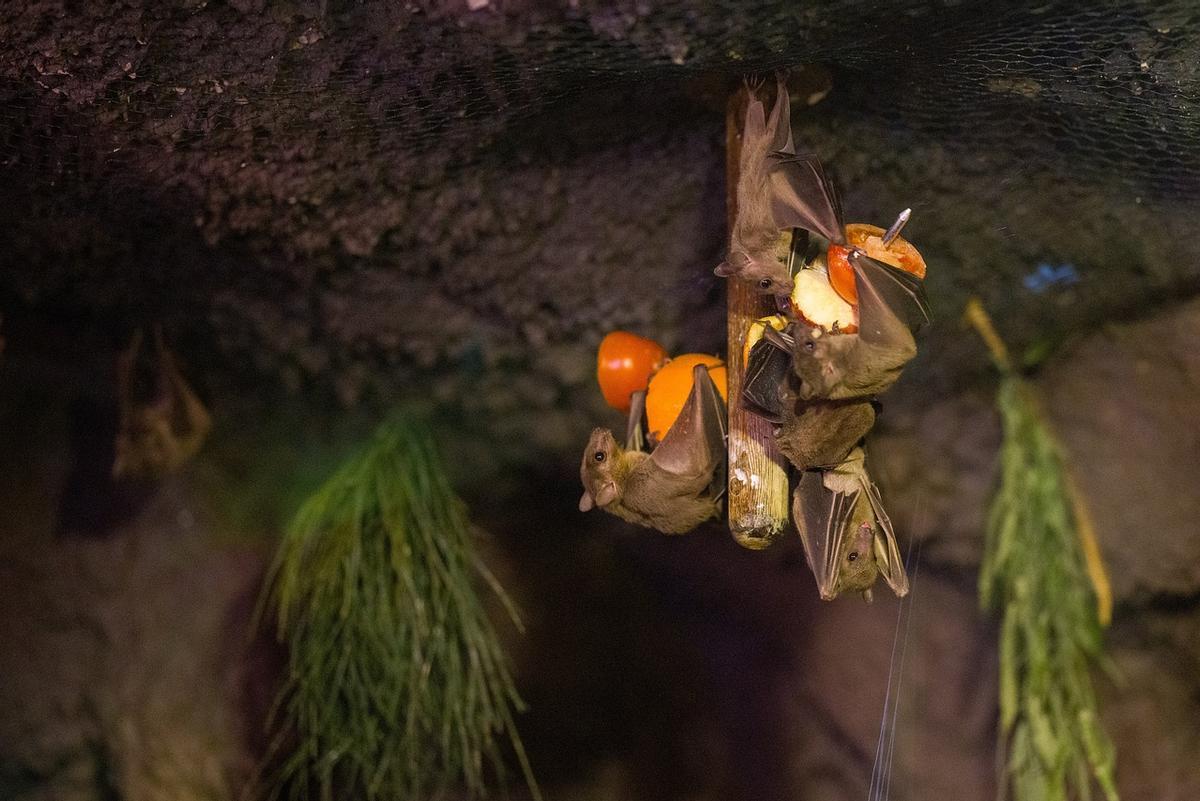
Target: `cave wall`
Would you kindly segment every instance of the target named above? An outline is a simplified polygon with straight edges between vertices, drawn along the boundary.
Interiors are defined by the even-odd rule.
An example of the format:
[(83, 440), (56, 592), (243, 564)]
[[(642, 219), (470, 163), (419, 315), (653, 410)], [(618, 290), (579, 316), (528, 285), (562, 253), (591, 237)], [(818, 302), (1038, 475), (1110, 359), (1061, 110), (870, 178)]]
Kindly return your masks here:
[[(840, 798), (867, 792), (891, 668), (896, 711), (893, 797), (991, 798), (995, 793), (995, 627), (977, 608), (975, 576), (982, 545), (983, 506), (992, 485), (999, 432), (987, 384), (932, 403), (906, 376), (868, 444), (895, 522), (919, 550), (911, 601), (902, 617), (895, 599), (820, 601), (794, 535), (764, 553), (743, 550), (717, 525), (675, 539), (628, 527), (601, 514), (578, 514), (574, 458), (547, 461), (512, 484), (465, 483), (474, 518), (486, 528), (484, 555), (522, 609), (526, 635), (501, 625), (529, 709), (519, 723), (547, 792), (554, 798)], [(252, 775), (266, 745), (263, 723), (282, 665), (280, 648), (250, 621), (271, 542), (271, 532), (250, 532), (213, 474), (233, 470), (249, 486), (256, 480), (219, 432), (211, 448), (180, 475), (130, 501), (124, 521), (101, 533), (60, 530), (81, 458), (69, 435), (70, 399), (87, 387), (40, 384), (35, 377), (3, 385), (4, 461), (0, 620), (7, 641), (0, 701), (0, 775), (7, 798), (70, 799), (234, 798)], [(1119, 784), (1126, 799), (1188, 799), (1200, 789), (1197, 686), (1200, 630), (1196, 494), (1191, 481), (1195, 434), (1178, 421), (1195, 419), (1199, 305), (1192, 301), (1140, 322), (1112, 325), (1078, 341), (1046, 365), (1037, 380), (1092, 507), (1118, 602), (1106, 645), (1116, 673), (1097, 676), (1105, 721), (1117, 745)], [(19, 361), (3, 368), (8, 378), (29, 378)]]
[[(744, 74), (818, 61), (829, 69), (831, 93), (811, 107), (797, 96), (796, 138), (831, 166), (852, 217), (879, 221), (910, 205), (937, 321), (904, 379), (888, 396), (870, 451), (899, 527), (921, 546), (897, 721), (895, 797), (994, 797), (994, 629), (976, 610), (974, 578), (999, 435), (985, 351), (956, 321), (966, 297), (980, 295), (1019, 354), (1054, 354), (1037, 376), (1093, 508), (1119, 602), (1108, 644), (1122, 681), (1099, 678), (1125, 799), (1197, 798), (1198, 565), (1195, 402), (1200, 241), (1195, 228), (1200, 26), (1186, 3), (1134, 3), (1082, 11), (1071, 4), (898, 3), (879, 10), (854, 4), (492, 3), (477, 13), (460, 3), (314, 2), (105, 3), (33, 0), (0, 8), (0, 495), (0, 629), (15, 646), (0, 654), (0, 796), (37, 799), (233, 798), (266, 747), (262, 725), (281, 663), (269, 632), (252, 633), (251, 612), (271, 544), (297, 499), (384, 410), (400, 403), (433, 420), (461, 490), (488, 531), (488, 559), (523, 606), (529, 634), (509, 639), (530, 711), (521, 721), (536, 765), (555, 798), (839, 798), (866, 791), (896, 629), (895, 601), (818, 603), (795, 538), (761, 555), (738, 550), (719, 527), (669, 541), (576, 511), (578, 450), (593, 424), (619, 424), (593, 387), (594, 345), (614, 326), (656, 337), (673, 351), (723, 348), (723, 285), (710, 274), (724, 247), (723, 103)], [(163, 485), (117, 488), (105, 479), (115, 417), (111, 361), (134, 327), (161, 323), (218, 421), (198, 462)]]

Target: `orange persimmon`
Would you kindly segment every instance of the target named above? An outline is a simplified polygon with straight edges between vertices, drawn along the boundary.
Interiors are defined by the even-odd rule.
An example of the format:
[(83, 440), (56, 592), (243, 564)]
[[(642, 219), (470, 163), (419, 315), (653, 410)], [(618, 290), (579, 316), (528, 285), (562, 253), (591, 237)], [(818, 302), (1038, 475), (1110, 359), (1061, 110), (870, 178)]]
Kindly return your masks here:
[(857, 305), (857, 288), (853, 270), (848, 260), (850, 247), (859, 247), (870, 257), (915, 275), (919, 278), (924, 278), (926, 270), (925, 262), (919, 253), (908, 241), (898, 236), (885, 247), (882, 240), (885, 229), (865, 224), (850, 224), (845, 226), (847, 246), (831, 244), (827, 252), (826, 263), (830, 283), (839, 296), (852, 305)]
[(599, 347), (597, 354), (597, 379), (606, 402), (613, 408), (627, 414), (630, 408), (630, 398), (633, 393), (647, 388), (650, 375), (667, 360), (666, 351), (655, 341), (624, 331), (613, 331), (606, 335)]
[(684, 354), (670, 360), (655, 373), (649, 383), (646, 401), (647, 422), (650, 433), (658, 442), (663, 439), (683, 409), (692, 387), (692, 373), (695, 366), (701, 364), (708, 368), (709, 374), (723, 399), (727, 399), (727, 370), (722, 360), (703, 354)]

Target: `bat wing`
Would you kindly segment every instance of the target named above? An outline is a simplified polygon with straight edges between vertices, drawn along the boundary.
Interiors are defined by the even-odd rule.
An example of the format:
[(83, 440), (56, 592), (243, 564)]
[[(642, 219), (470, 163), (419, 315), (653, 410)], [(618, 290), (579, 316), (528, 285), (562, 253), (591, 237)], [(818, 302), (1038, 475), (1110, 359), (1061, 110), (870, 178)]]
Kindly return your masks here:
[(767, 124), (767, 132), (772, 135), (771, 150), (786, 153), (794, 153), (794, 145), (791, 132), (790, 101), (788, 90), (782, 75), (777, 75), (776, 86), (776, 101)]
[(778, 229), (799, 228), (817, 233), (831, 242), (841, 243), (845, 240), (840, 201), (820, 162), (813, 156), (794, 156), (789, 153), (775, 152), (767, 159), (773, 217)]
[(855, 273), (859, 299), (859, 336), (864, 343), (885, 347), (894, 346), (915, 347), (911, 336), (930, 321), (931, 315), (922, 279), (904, 271), (871, 258), (854, 249), (848, 257)]
[(631, 406), (627, 421), (625, 451), (642, 451), (646, 449), (644, 420), (645, 416), (646, 390), (640, 390), (631, 394)]
[(767, 420), (778, 423), (782, 422), (786, 400), (788, 378), (791, 373), (793, 343), (789, 337), (768, 327), (762, 339), (751, 348), (742, 388), (742, 399)]
[(802, 474), (795, 490), (793, 502), (793, 517), (801, 538), (807, 561), (815, 576), (821, 598), (828, 601), (837, 595), (838, 563), (858, 494), (833, 491), (825, 487), (822, 470), (806, 470)]
[(869, 502), (876, 521), (876, 534), (873, 544), (874, 553), (879, 572), (898, 597), (904, 597), (909, 592), (909, 583), (904, 563), (900, 555), (897, 539), (891, 521), (883, 507), (881, 496), (878, 489), (864, 471), (860, 480)]
[(710, 483), (715, 493), (720, 493), (725, 486), (726, 440), (726, 406), (704, 365), (694, 367), (692, 387), (683, 409), (662, 440), (650, 454), (651, 459), (659, 469), (670, 474), (689, 479), (696, 479), (699, 484)]
[(747, 107), (743, 133), (744, 139), (757, 142), (765, 138), (767, 131), (767, 126), (765, 110), (763, 103), (751, 94), (751, 99)]

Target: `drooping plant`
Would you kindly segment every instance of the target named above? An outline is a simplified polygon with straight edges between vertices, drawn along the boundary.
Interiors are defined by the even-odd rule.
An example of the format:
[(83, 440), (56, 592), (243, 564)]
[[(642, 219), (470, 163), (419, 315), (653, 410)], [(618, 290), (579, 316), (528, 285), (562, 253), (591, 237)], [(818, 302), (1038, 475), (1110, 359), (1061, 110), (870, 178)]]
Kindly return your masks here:
[(476, 557), (466, 508), (453, 491), (429, 433), (398, 415), (381, 424), (365, 447), (351, 457), (302, 505), (285, 533), (268, 585), (279, 634), (289, 649), (289, 672), (277, 708), (275, 795), (298, 799), (433, 799), (452, 785), (462, 785), (473, 795), (484, 795), (490, 777), (503, 775), (502, 737), (508, 740), (535, 798), (539, 795), (512, 717), (521, 706), (504, 654), (475, 587), (480, 577), (498, 594), (516, 623), (515, 613), (496, 581)]
[(1102, 660), (1102, 629), (1111, 618), (1111, 594), (1090, 518), (1033, 387), (1017, 373), (981, 304), (971, 301), (966, 316), (984, 338), (1002, 375), (997, 401), (1003, 428), (1000, 483), (989, 510), (984, 558), (978, 583), (983, 609), (1001, 611), (1000, 678), (1001, 747), (1007, 750), (1007, 782), (1002, 782), (1002, 796), (1010, 785), (1015, 801), (1065, 801), (1070, 798), (1090, 799), (1094, 780), (1108, 801), (1117, 801), (1114, 750), (1099, 721), (1090, 668)]

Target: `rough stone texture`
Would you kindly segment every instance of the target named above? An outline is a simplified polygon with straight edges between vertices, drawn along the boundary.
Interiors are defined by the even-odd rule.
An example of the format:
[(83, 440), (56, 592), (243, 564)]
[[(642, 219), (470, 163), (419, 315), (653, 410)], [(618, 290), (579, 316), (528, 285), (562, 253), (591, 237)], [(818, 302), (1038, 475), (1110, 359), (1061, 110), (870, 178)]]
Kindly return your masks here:
[[(868, 452), (898, 526), (923, 548), (897, 730), (895, 798), (992, 798), (992, 632), (976, 617), (973, 579), (999, 435), (983, 347), (954, 321), (967, 295), (980, 294), (1017, 352), (1066, 346), (1038, 378), (1094, 509), (1119, 601), (1109, 647), (1126, 684), (1101, 683), (1126, 800), (1196, 798), (1198, 541), (1196, 534), (1197, 307), (1170, 305), (1199, 286), (1200, 244), (1189, 199), (1199, 197), (1200, 24), (1184, 2), (1082, 10), (1067, 2), (993, 12), (983, 3), (923, 4), (885, 16), (869, 5), (494, 2), (472, 14), (463, 3), (33, 1), (0, 7), (0, 304), (5, 345), (0, 394), (0, 637), (21, 647), (0, 650), (0, 796), (41, 799), (231, 798), (257, 756), (278, 653), (242, 640), (270, 538), (292, 506), (272, 482), (326, 465), (295, 442), (320, 442), (341, 419), (402, 403), (429, 415), (480, 522), (497, 533), (489, 556), (525, 609), (530, 634), (511, 643), (531, 709), (521, 726), (552, 798), (759, 799), (864, 795), (890, 658), (895, 602), (819, 604), (794, 539), (762, 555), (739, 551), (719, 529), (668, 542), (576, 511), (578, 450), (593, 424), (619, 424), (592, 386), (593, 347), (610, 327), (629, 327), (678, 351), (722, 348), (723, 289), (709, 274), (723, 247), (723, 105), (741, 72), (820, 60), (832, 68), (834, 93), (795, 117), (797, 140), (832, 166), (851, 220), (883, 220), (911, 205), (938, 325), (886, 403)], [(191, 472), (163, 486), (117, 491), (104, 481), (106, 426), (112, 426), (110, 358), (134, 326), (161, 321), (218, 419), (214, 440)], [(257, 540), (230, 524), (212, 475), (238, 490)], [(1038, 265), (1072, 265), (1077, 279), (1038, 284)], [(1147, 317), (1088, 334), (1102, 322)]]
[(1108, 325), (1049, 366), (1041, 387), (1049, 401), (1049, 410), (1067, 451), (1077, 464), (1079, 483), (1090, 501), (1103, 551), (1115, 563), (1112, 577), (1116, 596), (1144, 600), (1158, 596), (1200, 596), (1200, 482), (1200, 428), (1195, 423), (1200, 402), (1200, 303), (1194, 301), (1170, 312), (1139, 323)]
[[(786, 10), (770, 5), (673, 4), (503, 3), (473, 14), (461, 3), (73, 3), (39, 0), (0, 11), (0, 200), (8, 243), (0, 254), (0, 298), (23, 313), (46, 314), (69, 307), (110, 332), (158, 319), (204, 354), (204, 369), (253, 385), (264, 380), (382, 406), (417, 380), (445, 403), (471, 396), (488, 413), (509, 415), (532, 398), (537, 412), (583, 399), (551, 350), (593, 345), (612, 326), (627, 326), (688, 349), (719, 349), (720, 293), (708, 272), (722, 249), (722, 100), (740, 72), (822, 59), (834, 68), (834, 95), (796, 117), (797, 140), (826, 159), (839, 179), (851, 219), (883, 220), (907, 204), (916, 210), (910, 231), (931, 264), (931, 301), (942, 320), (954, 316), (970, 293), (980, 293), (1022, 346), (1054, 338), (1197, 284), (1200, 256), (1186, 197), (1196, 114), (1181, 113), (1200, 98), (1190, 15), (1152, 4), (1112, 20), (1052, 5), (1031, 16), (1013, 9), (994, 19), (969, 2), (927, 26), (928, 5), (881, 20), (867, 8)], [(929, 381), (954, 389), (978, 355), (944, 328), (927, 342)], [(1028, 291), (1020, 282), (1041, 263), (1075, 265), (1078, 283)], [(491, 382), (500, 367), (521, 374), (520, 392)], [(1088, 54), (1064, 74), (1055, 47)], [(847, 32), (877, 47), (844, 48)]]
[[(719, 525), (682, 538), (659, 538), (598, 513), (578, 514), (575, 457), (526, 466), (508, 478), (459, 466), (474, 514), (493, 531), (484, 541), (487, 559), (524, 612), (525, 636), (502, 626), (530, 709), (520, 722), (530, 752), (551, 797), (579, 801), (610, 799), (846, 798), (867, 794), (891, 663), (904, 659), (891, 696), (898, 701), (892, 798), (994, 798), (995, 631), (977, 611), (973, 575), (999, 431), (985, 388), (930, 403), (906, 376), (886, 404), (868, 450), (897, 526), (920, 543), (920, 568), (905, 618), (885, 592), (872, 607), (852, 598), (821, 604), (795, 536), (762, 553), (739, 549)], [(263, 749), (262, 722), (280, 664), (270, 645), (248, 639), (249, 615), (269, 543), (235, 526), (208, 476), (220, 466), (252, 500), (262, 471), (300, 468), (309, 457), (301, 448), (280, 459), (221, 433), (193, 469), (125, 505), (105, 532), (55, 532), (74, 492), (101, 510), (98, 481), (79, 483), (80, 464), (90, 453), (67, 437), (68, 412), (99, 383), (89, 374), (37, 373), (19, 358), (4, 367), (0, 543), (0, 634), (23, 647), (1, 651), (0, 791), (19, 799), (232, 799)], [(1190, 799), (1200, 786), (1196, 678), (1200, 671), (1196, 584), (1187, 571), (1153, 569), (1147, 536), (1183, 549), (1194, 545), (1194, 528), (1166, 519), (1135, 537), (1102, 524), (1103, 548), (1118, 591), (1117, 619), (1107, 641), (1119, 680), (1097, 676), (1106, 722), (1118, 745), (1118, 778), (1126, 799)], [(1046, 366), (1039, 380), (1085, 482), (1106, 480), (1086, 454), (1119, 448), (1128, 474), (1152, 470), (1180, 433), (1177, 420), (1195, 418), (1196, 397), (1166, 393), (1184, 380), (1199, 309), (1191, 302), (1148, 320), (1115, 326), (1082, 340)], [(1146, 354), (1113, 344), (1151, 332), (1172, 369), (1150, 358), (1152, 382), (1112, 394), (1095, 389), (1109, 375), (1134, 374)], [(1073, 432), (1106, 415), (1106, 403), (1078, 404), (1079, 397), (1120, 399), (1131, 418), (1172, 402), (1175, 416), (1150, 416), (1145, 424), (1108, 427), (1106, 437), (1078, 438)], [(277, 422), (246, 420), (271, 438), (308, 436), (282, 408)], [(1101, 486), (1095, 509), (1144, 503), (1135, 489)], [(467, 453), (465, 440), (446, 436), (448, 453)], [(288, 510), (282, 507), (260, 519), (269, 531)], [(571, 439), (586, 434), (587, 420), (579, 419)]]

